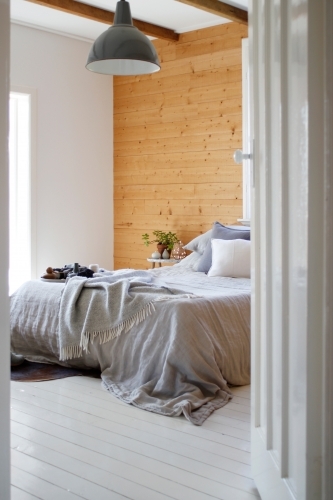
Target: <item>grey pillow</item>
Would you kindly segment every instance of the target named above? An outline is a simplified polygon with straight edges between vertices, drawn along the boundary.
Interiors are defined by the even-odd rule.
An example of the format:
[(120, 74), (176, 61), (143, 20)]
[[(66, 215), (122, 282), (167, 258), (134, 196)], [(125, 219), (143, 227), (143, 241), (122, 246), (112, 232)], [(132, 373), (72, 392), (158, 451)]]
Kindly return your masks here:
[[(239, 239), (250, 240), (250, 230), (246, 229), (240, 230), (226, 227), (218, 222), (214, 222), (211, 235), (211, 239), (219, 239), (230, 240)], [(197, 270), (199, 272), (203, 272), (207, 273), (212, 265), (212, 254), (211, 241), (206, 247), (204, 252), (199, 262)]]
[(210, 244), (212, 229), (209, 230), (203, 234), (201, 234), (192, 240), (184, 246), (185, 249), (193, 252), (197, 252), (201, 254), (203, 254), (206, 247), (209, 242)]
[(181, 267), (190, 269), (194, 271), (196, 271), (197, 266), (201, 258), (202, 254), (199, 253), (195, 251), (183, 259), (179, 261), (180, 262), (176, 264), (177, 267)]

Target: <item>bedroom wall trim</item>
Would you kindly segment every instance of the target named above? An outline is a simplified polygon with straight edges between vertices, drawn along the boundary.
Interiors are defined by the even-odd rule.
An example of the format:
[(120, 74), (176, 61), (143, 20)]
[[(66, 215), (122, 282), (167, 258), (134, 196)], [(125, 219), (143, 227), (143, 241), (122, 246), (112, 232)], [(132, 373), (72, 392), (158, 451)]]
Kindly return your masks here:
[(8, 114), (9, 92), (9, 39), (10, 35), (9, 8), (9, 0), (0, 0), (0, 58), (1, 62), (0, 69), (0, 231), (1, 235), (0, 242), (0, 315), (1, 319), (0, 336), (0, 441), (0, 499), (5, 500), (10, 500), (10, 422), (9, 418), (10, 410), (10, 385), (9, 381), (10, 367), (10, 346), (9, 321), (8, 276), (9, 259), (8, 250), (8, 209), (9, 205), (8, 196)]

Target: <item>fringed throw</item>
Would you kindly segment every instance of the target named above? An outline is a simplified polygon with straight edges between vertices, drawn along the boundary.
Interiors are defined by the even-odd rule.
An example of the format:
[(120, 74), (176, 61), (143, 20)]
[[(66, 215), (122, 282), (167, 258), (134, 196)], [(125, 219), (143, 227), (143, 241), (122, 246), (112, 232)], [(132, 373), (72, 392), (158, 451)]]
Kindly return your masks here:
[(117, 337), (123, 333), (127, 333), (133, 326), (142, 322), (155, 311), (154, 303), (163, 300), (170, 300), (178, 297), (191, 298), (196, 296), (181, 291), (163, 287), (159, 287), (151, 283), (153, 274), (144, 271), (111, 272), (106, 276), (90, 279), (77, 277), (69, 279), (65, 287), (61, 298), (59, 314), (59, 332), (60, 360), (66, 360), (81, 357), (84, 351), (89, 353), (88, 346), (96, 337), (101, 345)]

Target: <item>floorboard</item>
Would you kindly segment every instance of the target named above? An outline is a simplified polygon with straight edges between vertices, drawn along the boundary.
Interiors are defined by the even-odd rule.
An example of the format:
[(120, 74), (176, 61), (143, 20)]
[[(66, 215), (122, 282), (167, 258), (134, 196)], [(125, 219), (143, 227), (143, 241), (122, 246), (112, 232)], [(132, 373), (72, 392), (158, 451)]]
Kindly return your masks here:
[(190, 423), (183, 417), (171, 418), (144, 411), (119, 401), (101, 386), (100, 380), (86, 377), (72, 377), (65, 379), (35, 383), (12, 382), (11, 418), (12, 478), (12, 500), (53, 499), (65, 500), (72, 498), (119, 500), (123, 499), (144, 500), (184, 499), (199, 500), (219, 499), (224, 500), (253, 500), (260, 498), (251, 476), (250, 461), (250, 386), (232, 389), (234, 396), (233, 400), (210, 416), (203, 426), (197, 427)]

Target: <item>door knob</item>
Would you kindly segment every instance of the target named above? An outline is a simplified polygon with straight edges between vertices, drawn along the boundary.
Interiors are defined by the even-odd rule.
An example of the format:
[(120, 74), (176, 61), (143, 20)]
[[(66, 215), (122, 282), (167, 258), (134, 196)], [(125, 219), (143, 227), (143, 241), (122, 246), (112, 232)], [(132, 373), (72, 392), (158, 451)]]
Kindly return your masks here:
[(234, 161), (238, 164), (242, 163), (243, 160), (251, 159), (252, 157), (252, 155), (250, 154), (243, 154), (242, 150), (239, 149), (235, 151), (233, 157)]

